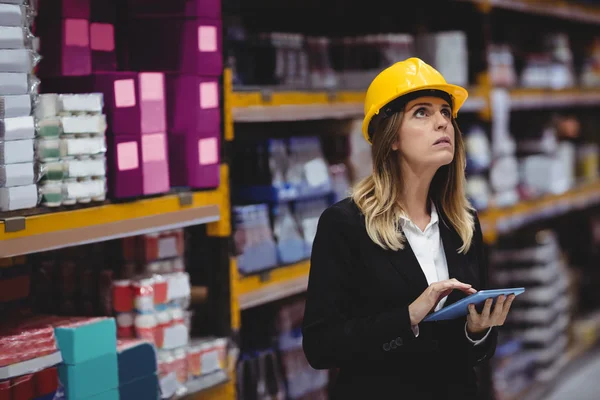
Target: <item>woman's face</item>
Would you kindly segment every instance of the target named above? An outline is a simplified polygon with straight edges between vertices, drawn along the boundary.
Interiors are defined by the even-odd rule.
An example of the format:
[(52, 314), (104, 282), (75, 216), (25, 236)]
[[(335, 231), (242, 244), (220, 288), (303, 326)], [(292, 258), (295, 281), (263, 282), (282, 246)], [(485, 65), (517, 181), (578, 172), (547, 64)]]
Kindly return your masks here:
[(449, 104), (443, 99), (436, 97), (422, 97), (411, 101), (406, 105), (399, 131), (397, 140), (392, 146), (394, 150), (399, 152), (399, 156), (415, 170), (432, 169), (437, 169), (452, 162), (454, 155), (455, 140), (454, 135), (454, 128), (452, 122), (452, 111)]

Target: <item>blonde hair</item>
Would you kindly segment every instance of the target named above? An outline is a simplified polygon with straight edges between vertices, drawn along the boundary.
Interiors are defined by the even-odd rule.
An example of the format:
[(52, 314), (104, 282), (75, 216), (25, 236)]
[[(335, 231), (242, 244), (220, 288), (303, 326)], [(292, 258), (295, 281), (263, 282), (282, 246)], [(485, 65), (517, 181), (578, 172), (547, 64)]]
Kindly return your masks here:
[[(402, 123), (403, 112), (398, 112), (386, 119), (373, 119), (374, 133), (372, 137), (372, 147), (373, 173), (358, 183), (353, 189), (352, 198), (364, 215), (367, 232), (372, 241), (382, 248), (396, 251), (404, 248), (405, 238), (400, 229), (400, 216), (405, 213), (398, 201), (403, 182), (396, 155), (392, 148)], [(457, 123), (452, 118), (452, 123), (455, 130), (455, 154), (451, 163), (438, 169), (431, 183), (429, 197), (441, 210), (460, 237), (463, 243), (458, 252), (465, 253), (469, 250), (473, 236), (474, 222), (473, 209), (464, 193), (466, 160), (465, 145)]]

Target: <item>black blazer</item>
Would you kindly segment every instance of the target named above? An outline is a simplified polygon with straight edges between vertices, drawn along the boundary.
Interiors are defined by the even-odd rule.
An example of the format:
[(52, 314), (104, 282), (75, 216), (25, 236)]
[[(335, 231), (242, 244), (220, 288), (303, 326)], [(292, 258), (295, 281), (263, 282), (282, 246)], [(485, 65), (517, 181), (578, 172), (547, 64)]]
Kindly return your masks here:
[[(386, 251), (372, 242), (366, 231), (364, 217), (351, 199), (346, 199), (328, 208), (321, 216), (313, 246), (305, 312), (303, 324), (303, 348), (310, 365), (317, 369), (340, 369), (332, 390), (332, 399), (453, 399), (474, 399), (477, 383), (474, 368), (476, 364), (493, 356), (497, 341), (497, 331), (494, 327), (486, 340), (476, 346), (467, 339), (465, 333), (466, 317), (457, 320), (438, 322), (420, 322), (420, 334), (416, 339), (411, 329), (408, 307), (428, 286), (427, 280), (409, 244), (405, 241), (405, 249), (398, 251)], [(482, 236), (479, 221), (476, 216), (476, 221), (473, 242), (467, 254), (457, 253), (461, 241), (438, 206), (440, 234), (443, 242), (450, 277), (471, 284), (477, 291), (488, 287), (488, 267), (484, 258)], [(449, 295), (445, 305), (450, 305), (466, 295), (456, 290)]]

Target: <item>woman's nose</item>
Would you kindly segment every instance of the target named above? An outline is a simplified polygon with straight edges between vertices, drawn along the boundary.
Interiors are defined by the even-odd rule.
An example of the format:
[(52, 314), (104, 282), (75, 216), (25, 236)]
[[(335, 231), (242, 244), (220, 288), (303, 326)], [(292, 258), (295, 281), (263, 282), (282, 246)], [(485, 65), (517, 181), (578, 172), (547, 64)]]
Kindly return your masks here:
[(436, 119), (435, 121), (436, 125), (436, 129), (441, 130), (445, 130), (449, 123), (448, 118), (447, 118), (440, 112), (436, 112)]

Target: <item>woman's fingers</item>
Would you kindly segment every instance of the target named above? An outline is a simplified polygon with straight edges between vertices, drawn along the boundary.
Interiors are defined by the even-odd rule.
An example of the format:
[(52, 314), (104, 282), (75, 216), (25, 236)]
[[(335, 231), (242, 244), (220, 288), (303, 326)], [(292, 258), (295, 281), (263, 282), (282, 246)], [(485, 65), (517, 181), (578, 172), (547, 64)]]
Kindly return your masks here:
[(485, 304), (481, 314), (482, 318), (486, 319), (487, 320), (490, 316), (491, 308), (493, 301), (493, 299), (489, 298), (485, 301)]
[(514, 300), (516, 296), (513, 294), (508, 297), (503, 306), (502, 315), (502, 322), (504, 322), (506, 320), (508, 313), (510, 310), (512, 303)]
[(468, 309), (469, 314), (472, 320), (475, 322), (480, 318), (480, 315), (478, 313), (474, 304), (469, 304)]
[(503, 304), (504, 305), (506, 297), (502, 295), (498, 297), (495, 305), (491, 315), (492, 324), (499, 324), (503, 323), (502, 319), (502, 315), (504, 310)]

